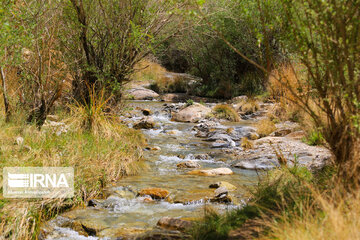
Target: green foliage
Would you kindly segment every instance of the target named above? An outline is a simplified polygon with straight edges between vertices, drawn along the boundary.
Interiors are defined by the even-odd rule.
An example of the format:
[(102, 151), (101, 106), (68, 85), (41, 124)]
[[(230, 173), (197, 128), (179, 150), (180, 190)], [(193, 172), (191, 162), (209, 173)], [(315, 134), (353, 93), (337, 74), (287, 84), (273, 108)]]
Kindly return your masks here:
[(309, 145), (313, 146), (318, 145), (320, 145), (324, 143), (324, 139), (320, 131), (314, 130), (316, 131), (312, 131), (307, 137), (304, 137), (303, 141)]
[[(28, 44), (30, 44), (31, 36), (30, 32), (34, 25), (27, 26), (20, 23), (26, 19), (27, 13), (23, 11), (24, 9), (20, 7), (20, 9), (15, 5), (13, 1), (2, 1), (0, 8), (0, 23), (1, 21), (0, 30), (0, 66), (9, 65), (15, 65), (20, 62), (21, 59), (22, 47), (24, 47)], [(24, 28), (28, 26), (28, 29)]]
[(191, 99), (189, 99), (186, 101), (186, 105), (189, 106), (193, 105), (194, 103), (195, 102)]
[[(66, 48), (67, 63), (72, 65), (75, 69), (81, 73), (80, 79), (83, 79), (89, 85), (96, 84), (107, 88), (118, 95), (123, 85), (131, 80), (130, 76), (135, 70), (135, 65), (141, 60), (152, 52), (156, 46), (155, 42), (160, 30), (168, 24), (172, 16), (169, 12), (177, 5), (173, 1), (129, 0), (116, 0), (94, 3), (88, 0), (71, 0), (71, 4), (64, 4), (64, 25), (62, 31), (62, 43)], [(77, 90), (81, 93), (84, 87), (80, 83)], [(167, 35), (172, 33), (170, 32), (164, 34)]]
[[(266, 65), (267, 60), (266, 53), (266, 48), (262, 34), (262, 26), (260, 20), (260, 15), (256, 1), (237, 1), (233, 0), (225, 1), (220, 1), (210, 0), (203, 4), (201, 8), (206, 16), (206, 20), (202, 19), (198, 24), (199, 18), (196, 14), (190, 21), (191, 23), (196, 22), (189, 30), (185, 31), (177, 38), (168, 40), (159, 50), (157, 54), (164, 65), (171, 70), (176, 71), (186, 71), (203, 79), (203, 86), (199, 94), (209, 97), (215, 97), (230, 98), (237, 95), (261, 93), (264, 89), (265, 77), (263, 73), (234, 52), (216, 33), (214, 29), (219, 32), (232, 44), (243, 52), (249, 58), (261, 64)], [(276, 40), (277, 35), (281, 33), (281, 26), (271, 19), (273, 18), (268, 18), (267, 27), (267, 34), (269, 38), (271, 61), (280, 61), (285, 57)], [(268, 9), (275, 15), (279, 14), (280, 9), (276, 1), (262, 1), (262, 7)], [(210, 21), (211, 27), (206, 23)]]
[[(358, 183), (359, 172), (353, 169), (357, 169), (358, 159), (357, 153), (360, 136), (356, 120), (360, 110), (358, 104), (360, 97), (359, 87), (360, 83), (360, 67), (358, 63), (360, 59), (360, 36), (359, 32), (360, 26), (359, 16), (360, 12), (360, 1), (345, 2), (340, 0), (329, 1), (315, 0), (288, 0), (282, 2), (283, 7), (286, 14), (281, 15), (281, 20), (288, 33), (282, 36), (282, 45), (294, 53), (295, 57), (303, 66), (303, 76), (300, 76), (301, 84), (297, 89), (292, 89), (296, 96), (298, 104), (312, 117), (317, 126), (321, 128), (322, 135), (334, 153), (336, 163), (340, 166), (339, 170), (345, 179)], [(315, 143), (322, 138), (315, 133), (312, 137)]]

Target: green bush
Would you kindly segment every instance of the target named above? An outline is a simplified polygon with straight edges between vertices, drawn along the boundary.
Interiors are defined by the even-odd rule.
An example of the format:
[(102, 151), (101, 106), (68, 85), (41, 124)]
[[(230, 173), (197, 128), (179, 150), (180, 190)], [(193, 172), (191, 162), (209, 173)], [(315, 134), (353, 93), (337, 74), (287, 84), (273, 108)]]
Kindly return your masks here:
[(309, 145), (313, 146), (320, 145), (324, 143), (324, 139), (320, 131), (312, 131), (308, 136), (303, 138), (303, 141)]
[(194, 103), (195, 102), (191, 99), (189, 99), (186, 101), (186, 105), (189, 106), (193, 105)]
[[(204, 21), (198, 24), (192, 24), (199, 19), (190, 19), (190, 28), (177, 37), (166, 41), (157, 52), (157, 56), (164, 65), (172, 71), (184, 71), (202, 78), (203, 80), (203, 86), (200, 90), (200, 95), (208, 97), (229, 98), (240, 95), (247, 94), (257, 94), (263, 92), (265, 88), (266, 78), (263, 73), (232, 50)], [(262, 31), (259, 12), (255, 1), (246, 0), (242, 1), (233, 0), (225, 1), (210, 0), (206, 2), (203, 10), (205, 14), (209, 13), (207, 19), (227, 40), (248, 57), (262, 65), (266, 65), (266, 44), (264, 44), (264, 37), (261, 33)], [(270, 40), (271, 57), (274, 62), (282, 61), (285, 57), (276, 40), (281, 33), (281, 25), (269, 18), (268, 21), (269, 28), (268, 33)], [(277, 1), (273, 1), (263, 4), (272, 11), (272, 14), (277, 15), (279, 11)], [(173, 59), (179, 59), (178, 63)]]

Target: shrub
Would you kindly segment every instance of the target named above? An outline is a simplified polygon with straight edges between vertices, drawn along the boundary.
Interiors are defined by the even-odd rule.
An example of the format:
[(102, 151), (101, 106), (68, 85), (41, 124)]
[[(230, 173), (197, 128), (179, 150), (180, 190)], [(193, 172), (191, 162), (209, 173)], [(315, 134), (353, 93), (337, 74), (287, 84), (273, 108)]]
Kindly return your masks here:
[[(287, 239), (300, 240), (317, 240), (328, 239), (332, 240), (343, 239), (345, 240), (360, 239), (360, 210), (360, 194), (359, 190), (352, 191), (351, 195), (347, 193), (342, 188), (342, 182), (337, 180), (328, 181), (331, 177), (327, 176), (326, 184), (332, 183), (327, 189), (323, 189), (322, 181), (315, 185), (310, 185), (313, 197), (311, 204), (303, 204), (303, 208), (301, 212), (297, 212), (293, 214), (282, 214), (277, 215), (279, 221), (265, 220), (264, 225), (268, 226), (268, 231), (265, 237), (267, 239), (276, 239), (283, 240)], [(332, 174), (336, 174), (335, 170), (331, 170)]]
[[(168, 40), (161, 48), (157, 55), (164, 65), (171, 67), (170, 61), (174, 61), (172, 56), (175, 52), (178, 58), (184, 59), (181, 70), (202, 78), (204, 86), (201, 90), (201, 94), (208, 97), (227, 98), (244, 94), (257, 94), (262, 92), (265, 87), (266, 78), (263, 72), (258, 69), (231, 50), (223, 40), (219, 38), (212, 28), (219, 30), (226, 39), (237, 48), (242, 50), (243, 53), (254, 61), (265, 64), (266, 60), (266, 44), (263, 44), (262, 33), (258, 30), (261, 25), (261, 17), (256, 4), (252, 1), (239, 1), (235, 0), (225, 1), (221, 1), (211, 0), (206, 2), (203, 7), (204, 13), (207, 14), (207, 20), (214, 26), (208, 26), (204, 21), (197, 24), (191, 22), (192, 26), (178, 37)], [(283, 52), (279, 47), (278, 43), (275, 39), (282, 33), (281, 24), (273, 24), (271, 17), (265, 19), (269, 25), (268, 32), (271, 37), (271, 58), (276, 61), (283, 58)], [(279, 10), (277, 1), (272, 1), (267, 4), (274, 15), (279, 15)], [(191, 19), (191, 21), (198, 23), (198, 19), (195, 20)]]
[(136, 64), (134, 68), (139, 70), (134, 73), (130, 77), (132, 81), (137, 81), (155, 83), (158, 81), (163, 74), (167, 72), (165, 68), (160, 65), (156, 60), (151, 58), (149, 58), (142, 60)]
[(172, 75), (172, 73), (167, 73), (169, 74), (163, 74), (155, 78), (155, 82), (150, 85), (150, 88), (155, 91), (162, 94), (167, 93), (186, 93), (188, 89), (188, 79), (182, 76), (178, 75)]
[(269, 135), (276, 130), (276, 127), (274, 123), (268, 119), (265, 119), (261, 120), (256, 124), (257, 132), (258, 133), (260, 137), (265, 137)]
[(288, 34), (284, 35), (284, 46), (294, 53), (298, 62), (304, 66), (304, 74), (295, 76), (302, 83), (296, 87), (291, 86), (286, 76), (280, 76), (284, 79), (285, 85), (296, 99), (296, 103), (310, 115), (317, 127), (321, 129), (324, 138), (335, 157), (335, 162), (339, 167), (338, 169), (344, 180), (348, 182), (349, 186), (359, 184), (360, 169), (358, 160), (360, 136), (360, 132), (356, 120), (360, 115), (359, 101), (360, 97), (359, 85), (360, 69), (358, 64), (360, 57), (359, 33), (360, 23), (357, 18), (360, 13), (359, 2), (344, 4), (340, 1), (302, 0), (280, 2), (286, 14), (279, 16)]
[(195, 102), (191, 99), (189, 99), (186, 101), (186, 105), (189, 106), (193, 105), (194, 103)]
[(239, 110), (243, 112), (245, 113), (243, 114), (250, 114), (254, 113), (260, 109), (260, 107), (257, 101), (255, 100), (249, 100), (245, 102), (244, 102), (241, 104), (240, 105)]
[(238, 114), (230, 105), (220, 104), (221, 105), (216, 105), (213, 109), (213, 113), (215, 117), (222, 119), (225, 119), (234, 122), (239, 122), (241, 119)]
[(308, 135), (308, 136), (303, 139), (304, 142), (312, 146), (319, 145), (323, 144), (324, 143), (324, 139), (320, 131), (315, 131), (317, 130), (313, 131)]

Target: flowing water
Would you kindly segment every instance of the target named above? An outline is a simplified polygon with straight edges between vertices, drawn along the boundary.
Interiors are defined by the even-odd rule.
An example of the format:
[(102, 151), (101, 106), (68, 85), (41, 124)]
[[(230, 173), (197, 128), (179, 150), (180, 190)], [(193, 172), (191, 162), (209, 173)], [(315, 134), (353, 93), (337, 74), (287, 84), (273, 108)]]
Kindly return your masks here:
[[(220, 149), (211, 148), (211, 143), (203, 141), (203, 139), (195, 137), (195, 132), (191, 129), (197, 124), (189, 123), (182, 123), (171, 121), (169, 116), (165, 112), (161, 111), (164, 103), (149, 101), (129, 102), (130, 107), (146, 108), (154, 112), (153, 117), (159, 128), (142, 131), (148, 140), (149, 146), (158, 146), (162, 150), (154, 151), (145, 151), (144, 155), (149, 169), (142, 172), (137, 176), (132, 176), (121, 179), (115, 186), (110, 187), (109, 191), (114, 193), (106, 202), (108, 207), (100, 208), (90, 207), (73, 211), (66, 216), (71, 215), (75, 218), (91, 219), (96, 224), (104, 225), (108, 229), (130, 228), (141, 229), (148, 229), (154, 227), (159, 219), (165, 216), (172, 217), (191, 218), (203, 216), (205, 205), (210, 205), (214, 208), (223, 211), (239, 207), (245, 198), (244, 194), (247, 188), (256, 182), (258, 178), (255, 171), (231, 168), (224, 155)], [(214, 176), (199, 176), (186, 174), (190, 169), (178, 169), (176, 165), (187, 160), (191, 160), (200, 164), (202, 168), (212, 168), (227, 167), (232, 169), (234, 175)], [(214, 196), (213, 189), (209, 189), (209, 185), (221, 181), (227, 181), (238, 188), (231, 193), (235, 201), (231, 204), (221, 204), (209, 203), (205, 198)], [(170, 192), (170, 196), (173, 201), (148, 201), (143, 197), (136, 197), (136, 192), (142, 189), (152, 187), (165, 189)], [(110, 239), (112, 238), (85, 237), (68, 228), (56, 226), (54, 234), (46, 239)], [(220, 126), (226, 128), (231, 126), (239, 128), (246, 126), (247, 122), (241, 122)], [(206, 159), (194, 159), (197, 154), (208, 154), (212, 157)], [(52, 222), (56, 225), (61, 220), (57, 219)], [(106, 232), (102, 234), (106, 236)]]

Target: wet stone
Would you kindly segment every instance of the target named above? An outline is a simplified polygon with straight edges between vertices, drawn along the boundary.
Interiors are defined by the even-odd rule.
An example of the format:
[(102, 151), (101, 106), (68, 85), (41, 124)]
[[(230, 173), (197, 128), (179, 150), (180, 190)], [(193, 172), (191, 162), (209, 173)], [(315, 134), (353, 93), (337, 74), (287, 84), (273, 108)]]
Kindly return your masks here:
[(145, 117), (143, 118), (139, 121), (134, 124), (133, 128), (136, 129), (151, 129), (155, 127), (155, 123), (153, 118), (151, 117)]
[(152, 114), (152, 111), (149, 109), (142, 109), (142, 113), (144, 116), (148, 116)]
[(165, 229), (172, 230), (184, 231), (185, 230), (192, 227), (192, 223), (189, 221), (184, 220), (177, 218), (163, 217), (158, 221), (157, 226), (158, 226)]
[(227, 168), (215, 168), (217, 169), (200, 170), (194, 170), (190, 172), (187, 173), (191, 175), (209, 176), (225, 175), (229, 175), (233, 174), (233, 171), (231, 169)]
[(159, 188), (146, 188), (148, 189), (143, 189), (137, 194), (140, 196), (151, 196), (152, 198), (157, 200), (164, 199), (169, 196), (170, 193), (167, 190)]
[(177, 167), (180, 168), (199, 168), (201, 167), (200, 164), (197, 163), (193, 161), (188, 161), (184, 162), (177, 164)]
[(228, 189), (224, 187), (220, 187), (216, 189), (214, 193), (215, 193), (215, 197), (218, 198), (222, 196), (223, 195), (227, 195), (228, 193)]
[(230, 191), (236, 190), (237, 188), (233, 185), (225, 181), (220, 181), (222, 182), (218, 182), (210, 185), (209, 188), (218, 188), (223, 187)]

